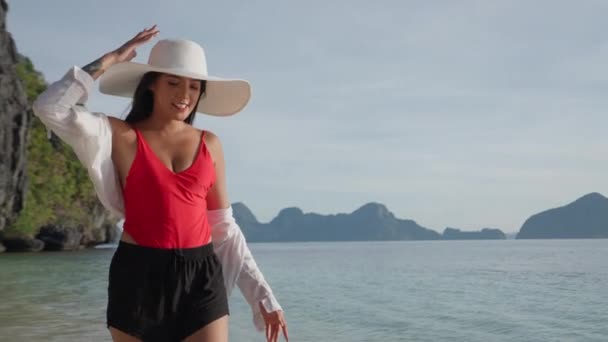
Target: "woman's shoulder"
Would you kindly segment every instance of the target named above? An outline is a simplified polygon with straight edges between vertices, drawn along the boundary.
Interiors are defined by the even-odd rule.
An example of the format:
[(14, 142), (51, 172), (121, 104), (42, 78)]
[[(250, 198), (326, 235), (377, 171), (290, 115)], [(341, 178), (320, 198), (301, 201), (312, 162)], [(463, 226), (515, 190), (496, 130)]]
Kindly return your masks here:
[(112, 130), (113, 137), (121, 139), (126, 139), (133, 142), (136, 138), (135, 132), (132, 126), (128, 123), (118, 118), (110, 116), (107, 116)]
[(205, 129), (202, 129), (194, 128), (202, 134), (206, 142), (209, 141), (219, 141), (219, 137), (216, 134), (209, 130)]
[(223, 155), (222, 148), (220, 138), (216, 134), (211, 131), (207, 130), (200, 130), (203, 135), (203, 139), (208, 149), (212, 155), (214, 160), (216, 160)]
[(118, 132), (127, 130), (132, 129), (130, 125), (126, 122), (125, 121), (118, 118), (114, 117), (108, 115), (107, 117), (109, 122), (112, 128), (113, 132)]

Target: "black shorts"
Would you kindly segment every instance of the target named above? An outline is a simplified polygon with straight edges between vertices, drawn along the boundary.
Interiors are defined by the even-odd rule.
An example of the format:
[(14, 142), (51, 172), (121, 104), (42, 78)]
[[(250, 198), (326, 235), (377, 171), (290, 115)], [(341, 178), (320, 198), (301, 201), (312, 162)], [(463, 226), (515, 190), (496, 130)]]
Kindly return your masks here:
[(210, 244), (196, 248), (180, 249), (160, 249), (140, 246), (121, 241), (112, 259), (109, 274), (107, 317), (107, 325), (145, 341), (180, 341), (215, 320), (229, 314), (228, 303), (222, 272), (222, 267)]

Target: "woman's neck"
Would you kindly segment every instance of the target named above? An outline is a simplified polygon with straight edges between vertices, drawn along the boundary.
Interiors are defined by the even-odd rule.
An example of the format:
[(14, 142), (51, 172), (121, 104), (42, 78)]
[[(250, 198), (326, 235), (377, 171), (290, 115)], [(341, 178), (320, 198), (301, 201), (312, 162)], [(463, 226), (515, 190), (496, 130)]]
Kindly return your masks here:
[(162, 136), (171, 136), (184, 130), (188, 128), (189, 125), (183, 121), (171, 119), (158, 119), (158, 116), (152, 115), (149, 118), (141, 122), (137, 126), (142, 129), (151, 130), (156, 132)]

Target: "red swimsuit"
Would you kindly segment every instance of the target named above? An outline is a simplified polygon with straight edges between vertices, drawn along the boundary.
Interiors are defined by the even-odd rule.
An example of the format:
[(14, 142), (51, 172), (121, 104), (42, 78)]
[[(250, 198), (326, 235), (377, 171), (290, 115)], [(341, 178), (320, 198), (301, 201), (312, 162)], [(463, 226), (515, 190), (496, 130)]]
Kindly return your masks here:
[(135, 130), (137, 137), (137, 153), (127, 176), (126, 186), (123, 190), (125, 209), (124, 230), (141, 246), (160, 248), (189, 248), (202, 246), (209, 242), (211, 233), (207, 218), (206, 196), (208, 191), (215, 182), (215, 169), (211, 155), (204, 142), (204, 131), (202, 135), (197, 154), (191, 166), (180, 172), (176, 173), (167, 168), (148, 145), (140, 132)]

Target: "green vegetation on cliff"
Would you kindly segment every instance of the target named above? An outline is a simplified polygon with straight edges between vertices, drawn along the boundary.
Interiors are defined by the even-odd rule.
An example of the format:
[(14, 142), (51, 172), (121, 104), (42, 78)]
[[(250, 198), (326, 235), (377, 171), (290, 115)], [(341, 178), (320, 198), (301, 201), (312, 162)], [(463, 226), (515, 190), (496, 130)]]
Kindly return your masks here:
[[(37, 117), (34, 117), (28, 133), (27, 156), (27, 186), (24, 209), (20, 213), (16, 222), (7, 232), (10, 235), (35, 235), (42, 225), (60, 223), (65, 225), (76, 226), (82, 225), (89, 226), (93, 225), (91, 212), (98, 203), (92, 185), (87, 176), (86, 170), (82, 167), (71, 148), (56, 137), (49, 141), (46, 129)], [(22, 58), (17, 67), (18, 76), (22, 82), (30, 104), (47, 87), (43, 77), (34, 67), (31, 61), (27, 58)]]

